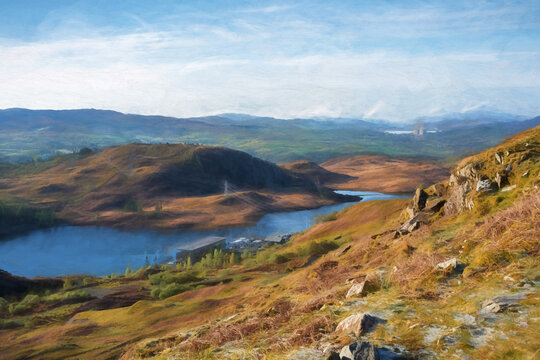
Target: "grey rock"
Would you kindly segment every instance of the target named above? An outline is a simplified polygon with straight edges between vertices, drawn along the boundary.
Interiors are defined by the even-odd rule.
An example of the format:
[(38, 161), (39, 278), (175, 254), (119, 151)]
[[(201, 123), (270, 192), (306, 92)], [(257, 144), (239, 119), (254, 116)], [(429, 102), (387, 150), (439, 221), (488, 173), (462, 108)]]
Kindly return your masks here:
[(476, 185), (476, 191), (479, 192), (487, 191), (491, 191), (493, 187), (491, 181), (487, 179), (483, 180), (479, 180)]
[(379, 360), (380, 358), (377, 349), (370, 342), (357, 341), (346, 346), (341, 350), (340, 354), (341, 360)]
[(386, 320), (377, 317), (369, 314), (360, 313), (350, 316), (341, 321), (336, 328), (336, 333), (352, 333), (357, 337), (364, 334), (368, 333), (372, 331), (381, 323), (386, 323)]
[(519, 294), (515, 294), (503, 296), (499, 296), (492, 299), (487, 300), (483, 302), (481, 312), (488, 313), (495, 313), (502, 312), (515, 307), (520, 306), (520, 300), (526, 299), (526, 295), (522, 293), (517, 293)]

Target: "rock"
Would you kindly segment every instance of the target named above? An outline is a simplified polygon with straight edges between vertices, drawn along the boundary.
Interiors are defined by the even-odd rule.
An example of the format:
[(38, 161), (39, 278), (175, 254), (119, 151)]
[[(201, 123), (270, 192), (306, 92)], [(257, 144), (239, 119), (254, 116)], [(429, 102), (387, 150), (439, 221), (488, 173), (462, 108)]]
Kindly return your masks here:
[(438, 270), (443, 270), (447, 272), (452, 271), (457, 267), (458, 263), (456, 258), (452, 258), (448, 260), (437, 264), (435, 268)]
[(441, 200), (439, 201), (429, 208), (429, 211), (436, 213), (445, 205), (446, 201), (447, 200)]
[(500, 164), (503, 164), (503, 156), (501, 154), (497, 153), (495, 153), (495, 157), (496, 161)]
[(425, 208), (426, 202), (428, 198), (428, 194), (421, 188), (418, 188), (415, 193), (413, 200), (413, 209), (415, 213)]
[(359, 338), (359, 336), (372, 331), (376, 328), (379, 323), (384, 323), (387, 321), (371, 315), (362, 313), (352, 315), (346, 318), (339, 323), (336, 329), (336, 332), (341, 333), (352, 333)]
[(528, 170), (522, 174), (522, 177), (525, 177), (529, 175), (529, 170)]
[(370, 277), (358, 284), (354, 284), (349, 290), (345, 298), (356, 296), (363, 297), (370, 293), (374, 292), (380, 289), (379, 281), (374, 277)]
[(416, 214), (414, 209), (410, 207), (407, 207), (406, 210), (407, 215), (409, 219), (413, 218)]
[(344, 254), (351, 249), (351, 245), (349, 245), (351, 244), (347, 245), (342, 249), (337, 252), (336, 256), (338, 256), (338, 257)]
[(520, 306), (520, 300), (526, 299), (526, 295), (522, 293), (516, 294), (503, 296), (499, 296), (489, 300), (483, 301), (482, 308), (481, 312), (490, 313), (496, 313), (501, 312), (514, 307)]
[(341, 360), (380, 360), (378, 349), (374, 345), (369, 342), (357, 341), (344, 347), (340, 353)]
[(512, 164), (509, 164), (503, 172), (505, 173), (509, 173), (512, 169)]
[(503, 192), (511, 191), (512, 190), (516, 188), (516, 185), (511, 185), (513, 186), (507, 186), (500, 190)]
[(425, 223), (426, 221), (427, 216), (425, 214), (421, 213), (411, 219), (401, 225), (400, 229), (398, 231), (399, 235), (405, 235), (412, 232), (417, 229), (419, 228), (421, 223)]
[(329, 353), (325, 353), (325, 360), (341, 360), (341, 356), (337, 352), (331, 351), (327, 352)]
[(496, 182), (499, 189), (503, 187), (506, 183), (507, 185), (507, 177), (506, 175), (502, 175), (498, 173), (495, 176), (494, 181)]
[(445, 186), (442, 184), (439, 183), (437, 184), (432, 185), (433, 194), (436, 196), (440, 197), (444, 195), (445, 190)]
[(490, 180), (486, 179), (484, 180), (479, 180), (476, 185), (476, 190), (477, 192), (490, 191), (492, 190), (492, 184)]
[(472, 188), (471, 181), (466, 181), (459, 184), (456, 183), (453, 190), (451, 191), (447, 201), (444, 206), (444, 212), (449, 215), (457, 213), (461, 213), (464, 209), (472, 209), (474, 205), (472, 199), (468, 199), (467, 195)]

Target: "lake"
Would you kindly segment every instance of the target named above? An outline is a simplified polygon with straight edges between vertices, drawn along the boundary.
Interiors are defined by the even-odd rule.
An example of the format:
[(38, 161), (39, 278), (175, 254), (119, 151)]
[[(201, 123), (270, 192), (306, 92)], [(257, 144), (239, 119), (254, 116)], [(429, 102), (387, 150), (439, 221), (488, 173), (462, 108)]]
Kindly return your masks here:
[[(136, 269), (149, 263), (165, 263), (174, 259), (177, 247), (210, 235), (225, 236), (229, 241), (241, 237), (265, 237), (269, 235), (302, 231), (313, 225), (316, 216), (343, 209), (357, 202), (326, 206), (316, 209), (264, 215), (255, 226), (227, 228), (218, 230), (195, 231), (158, 232), (150, 230), (141, 230), (125, 231), (102, 227), (87, 227), (65, 226), (44, 230), (39, 230), (0, 242), (0, 268), (16, 275), (28, 277), (43, 276), (57, 276), (77, 274), (86, 274), (100, 276), (123, 273), (127, 267)], [(408, 197), (365, 191), (335, 191), (342, 194), (362, 196), (361, 202)]]

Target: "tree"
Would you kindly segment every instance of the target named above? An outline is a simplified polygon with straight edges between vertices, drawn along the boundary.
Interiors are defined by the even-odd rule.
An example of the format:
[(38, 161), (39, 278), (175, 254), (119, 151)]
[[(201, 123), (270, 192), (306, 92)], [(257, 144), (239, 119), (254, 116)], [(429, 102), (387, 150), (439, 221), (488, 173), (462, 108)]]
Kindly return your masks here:
[(191, 258), (189, 255), (186, 262), (186, 269), (190, 269), (192, 266)]

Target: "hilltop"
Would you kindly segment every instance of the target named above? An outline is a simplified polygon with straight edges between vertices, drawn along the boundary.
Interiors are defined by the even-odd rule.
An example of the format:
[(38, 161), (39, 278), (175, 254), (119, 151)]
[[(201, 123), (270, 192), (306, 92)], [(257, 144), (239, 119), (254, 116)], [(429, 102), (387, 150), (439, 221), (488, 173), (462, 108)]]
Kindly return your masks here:
[(35, 206), (51, 208), (56, 211), (58, 220), (79, 225), (94, 224), (128, 228), (141, 227), (165, 228), (214, 227), (251, 223), (266, 213), (317, 207), (353, 199), (339, 194), (298, 174), (240, 151), (219, 147), (182, 144), (130, 144), (105, 149), (95, 153), (88, 149), (77, 154), (59, 156), (49, 161), (8, 166), (3, 169), (0, 184), (0, 195), (9, 203), (26, 202)]
[(3, 341), (0, 350), (7, 358), (33, 357), (106, 359), (116, 357), (124, 359), (240, 359), (248, 357), (271, 359), (296, 358), (322, 359), (369, 358), (444, 358), (455, 356), (462, 358), (535, 358), (539, 346), (540, 316), (540, 126), (512, 137), (496, 147), (461, 161), (447, 179), (417, 191), (414, 198), (366, 202), (352, 206), (296, 235), (286, 244), (267, 247), (258, 253), (226, 256), (219, 252), (209, 254), (200, 263), (150, 268), (102, 279), (81, 276), (64, 279), (66, 289), (51, 295), (11, 299), (3, 306)]

